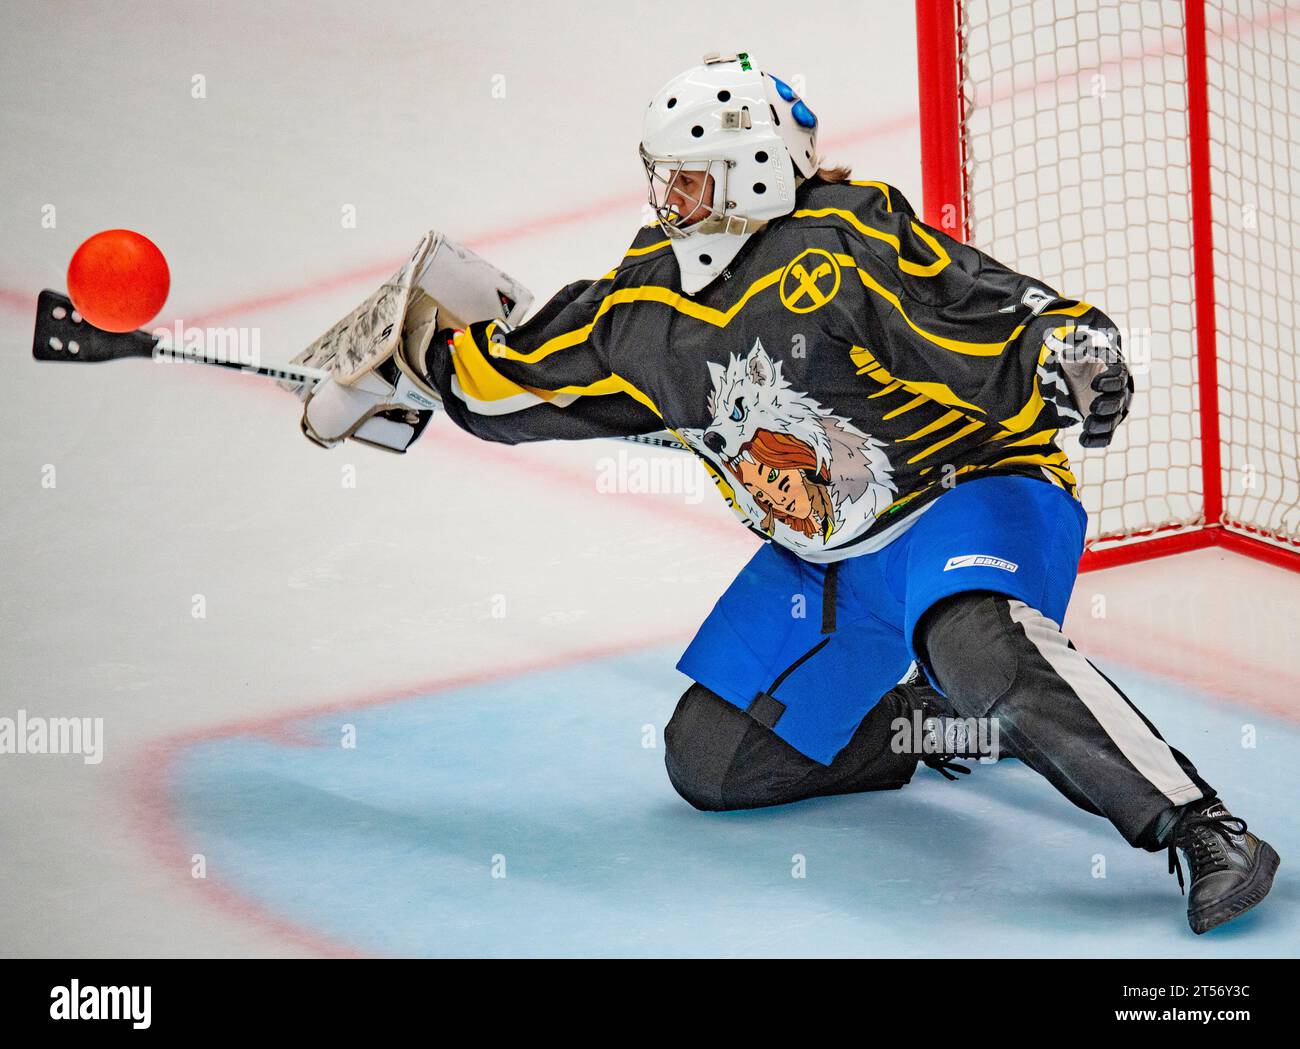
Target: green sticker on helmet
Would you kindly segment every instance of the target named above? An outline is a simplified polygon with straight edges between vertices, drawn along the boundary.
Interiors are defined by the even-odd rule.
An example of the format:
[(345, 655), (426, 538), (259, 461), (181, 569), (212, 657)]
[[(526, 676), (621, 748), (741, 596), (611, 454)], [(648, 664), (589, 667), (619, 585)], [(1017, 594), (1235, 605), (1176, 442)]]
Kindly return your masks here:
[(751, 71), (752, 68), (750, 63), (748, 54), (741, 52), (737, 56), (743, 71)]

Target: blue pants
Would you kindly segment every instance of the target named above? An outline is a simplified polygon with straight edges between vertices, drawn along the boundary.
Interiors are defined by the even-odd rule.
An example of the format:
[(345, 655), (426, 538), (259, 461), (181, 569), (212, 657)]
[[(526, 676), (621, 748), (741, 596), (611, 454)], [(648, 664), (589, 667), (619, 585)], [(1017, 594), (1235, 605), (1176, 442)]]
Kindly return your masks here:
[(811, 564), (773, 543), (759, 550), (725, 592), (678, 663), (678, 669), (760, 721), (804, 755), (828, 765), (873, 706), (905, 675), (916, 656), (913, 634), (922, 615), (943, 598), (965, 591), (995, 591), (1020, 600), (1061, 625), (1077, 572), (1087, 519), (1080, 504), (1058, 486), (1026, 476), (997, 476), (967, 482), (940, 496), (901, 537), (881, 550), (827, 566)]

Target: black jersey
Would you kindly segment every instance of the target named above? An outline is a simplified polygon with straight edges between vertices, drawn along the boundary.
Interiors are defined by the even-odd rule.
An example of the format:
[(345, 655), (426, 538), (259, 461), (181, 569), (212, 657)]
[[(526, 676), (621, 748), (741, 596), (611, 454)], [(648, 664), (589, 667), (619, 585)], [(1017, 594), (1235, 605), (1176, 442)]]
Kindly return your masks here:
[(1056, 436), (1071, 414), (1058, 406), (1060, 378), (1049, 370), (1045, 335), (1066, 338), (1076, 325), (1111, 329), (1111, 321), (1087, 303), (1069, 298), (920, 222), (898, 190), (877, 181), (831, 183), (814, 178), (800, 186), (795, 210), (751, 237), (726, 272), (693, 297), (681, 293), (676, 257), (658, 225), (643, 228), (618, 266), (601, 278), (569, 284), (522, 326), (508, 331), (498, 322), (477, 323), (452, 338), (435, 339), (428, 367), (453, 421), (478, 437), (506, 442), (636, 435), (667, 429), (705, 463), (726, 499), (750, 527), (812, 562), (827, 562), (881, 547), (947, 487), (993, 473), (1031, 475), (1075, 493), (1075, 478)]

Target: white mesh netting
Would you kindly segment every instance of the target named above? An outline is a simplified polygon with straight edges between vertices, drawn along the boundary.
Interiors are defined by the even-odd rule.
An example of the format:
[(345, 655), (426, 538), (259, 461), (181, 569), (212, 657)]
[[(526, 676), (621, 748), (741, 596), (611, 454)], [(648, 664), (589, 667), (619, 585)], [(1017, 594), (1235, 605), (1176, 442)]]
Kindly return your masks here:
[(1211, 175), (1214, 192), (1215, 283), (1225, 524), (1294, 544), (1300, 541), (1300, 418), (1296, 415), (1298, 397), (1296, 323), (1300, 289), (1296, 274), (1297, 221), (1300, 217), (1300, 196), (1291, 183), (1300, 167), (1300, 9), (1295, 3), (1210, 3), (1207, 8)]
[[(1092, 546), (1194, 526), (1204, 521), (1194, 309), (1184, 16), (1183, 0), (965, 0), (961, 20), (967, 200), (971, 242), (1008, 264), (1102, 308), (1121, 328), (1139, 388), (1132, 415), (1110, 449), (1085, 451), (1066, 441), (1089, 511)], [(1206, 8), (1224, 522), (1288, 545), (1300, 543), (1300, 422), (1297, 418), (1295, 227), (1300, 208), (1290, 175), (1300, 168), (1300, 11), (1282, 2), (1211, 3)]]

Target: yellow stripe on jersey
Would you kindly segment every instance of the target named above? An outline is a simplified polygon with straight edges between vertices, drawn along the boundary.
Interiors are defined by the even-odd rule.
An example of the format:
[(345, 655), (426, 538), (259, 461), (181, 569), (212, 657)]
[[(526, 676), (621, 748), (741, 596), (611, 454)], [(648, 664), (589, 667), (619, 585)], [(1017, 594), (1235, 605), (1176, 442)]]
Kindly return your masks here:
[(864, 374), (883, 385), (900, 383), (907, 389), (924, 395), (944, 405), (985, 415), (984, 410), (961, 399), (949, 387), (942, 383), (907, 379), (897, 379), (884, 368), (865, 347), (853, 346), (850, 349), (850, 358), (857, 367), (858, 374)]
[(1061, 315), (1078, 317), (1094, 308), (1089, 303), (1081, 301), (1072, 307), (1062, 307), (1051, 310), (1044, 311), (1042, 316)]
[[(917, 462), (981, 428), (984, 424), (974, 420), (970, 420), (967, 425), (957, 430), (948, 436), (924, 449), (906, 461), (909, 465)], [(952, 413), (964, 417), (958, 413)]]
[[(630, 248), (624, 253), (623, 262), (631, 258), (642, 257), (657, 252), (671, 244), (671, 240), (666, 239), (638, 248)], [(615, 267), (602, 276), (600, 280), (613, 279), (617, 274), (620, 267)], [(659, 224), (652, 223), (644, 228), (650, 228)]]
[[(1030, 395), (1024, 406), (1014, 415), (1002, 421), (1002, 426), (1006, 428), (1006, 432), (995, 435), (994, 440), (1027, 430), (1035, 423), (1046, 405), (1035, 375)], [(1092, 309), (1088, 303), (1080, 302), (1073, 306), (1044, 311), (1043, 316), (1056, 315), (1078, 316)], [(1051, 349), (1044, 343), (1039, 347), (1037, 364), (1042, 365), (1051, 353)], [(1055, 329), (1053, 334), (1059, 339), (1063, 339), (1073, 328), (1067, 324)]]
[[(662, 419), (662, 414), (651, 398), (624, 377), (613, 374), (586, 385), (570, 385), (555, 389), (546, 389), (519, 384), (500, 374), (483, 354), (470, 332), (466, 330), (455, 336), (452, 363), (462, 390), (472, 399), (483, 402), (499, 401), (527, 392), (547, 402), (563, 395), (600, 396), (618, 393), (626, 394), (649, 409)], [(494, 321), (484, 330), (489, 342), (495, 325)]]
[(878, 514), (876, 516), (877, 521), (882, 518), (915, 499), (934, 486), (930, 485), (922, 488), (902, 496), (893, 502)]
[(906, 324), (917, 334), (930, 343), (953, 352), (969, 356), (990, 357), (1000, 356), (1005, 350), (1024, 330), (1027, 324), (1023, 323), (1017, 326), (1004, 341), (989, 343), (973, 343), (947, 338), (924, 330), (911, 319), (899, 298), (880, 284), (860, 266), (855, 267), (864, 286), (882, 298), (891, 305)]
[(963, 413), (954, 410), (950, 410), (914, 432), (904, 437), (898, 438), (899, 442), (913, 441), (932, 433), (963, 417)]
[(1031, 427), (1037, 420), (1046, 405), (1036, 382), (1035, 382), (1029, 398), (1025, 405), (1014, 415), (1001, 421), (1001, 425), (1007, 430), (1013, 433), (1023, 432)]
[[(1021, 433), (1029, 429), (1035, 423), (1045, 407), (1045, 403), (1036, 375), (1033, 380), (1031, 392), (1025, 405), (1014, 415), (1001, 421), (1001, 425), (1010, 433)], [(1038, 365), (1044, 363), (1051, 351), (1045, 343), (1039, 348)]]
[(886, 243), (892, 248), (897, 258), (898, 269), (912, 275), (927, 277), (936, 275), (951, 263), (950, 256), (938, 241), (922, 227), (912, 222), (912, 230), (920, 237), (936, 256), (934, 262), (924, 263), (914, 262), (903, 257), (901, 242), (896, 235), (875, 229), (865, 224), (851, 211), (839, 208), (828, 207), (816, 209), (800, 209), (793, 212), (793, 218), (819, 218), (833, 216), (842, 219), (863, 235)]
[[(502, 400), (524, 393), (541, 393), (531, 390), (504, 377), (487, 361), (468, 329), (459, 332), (454, 338), (451, 359), (454, 370), (462, 390), (472, 399), (483, 402)], [(489, 339), (495, 324), (488, 327)]]
[(1053, 466), (1044, 466), (1043, 471), (1052, 481), (1061, 487), (1068, 489), (1073, 496), (1076, 492), (1077, 486), (1072, 473)]
[(625, 258), (644, 256), (657, 251), (670, 245), (671, 241), (668, 238), (641, 248), (630, 248), (625, 254)]
[[(1053, 429), (1046, 429), (1012, 442), (1008, 442), (1004, 446), (1010, 448), (1024, 447), (1049, 444), (1054, 441), (1057, 431)], [(1010, 436), (1012, 431), (1002, 430), (998, 436), (1003, 437)]]
[[(915, 399), (883, 416), (883, 420), (889, 420), (927, 401), (951, 406), (955, 403), (958, 408), (969, 407), (976, 411), (981, 410), (962, 401), (947, 387), (937, 383), (927, 383), (896, 379), (864, 348), (855, 346), (850, 349), (851, 360), (858, 366), (858, 374), (864, 374), (885, 385), (885, 389), (871, 396), (902, 388), (920, 391)], [(944, 438), (928, 446), (906, 461), (909, 465), (917, 462), (981, 428), (984, 424), (959, 410), (951, 410), (913, 433), (898, 439), (898, 443), (916, 440), (966, 418), (967, 423)]]
[(894, 380), (880, 390), (869, 395), (867, 399), (873, 399), (888, 395), (902, 388), (904, 384), (899, 380)]
[[(891, 187), (882, 182), (871, 180), (849, 180), (849, 184), (859, 186), (875, 188), (884, 196), (885, 200), (886, 211), (893, 213)], [(911, 225), (914, 231), (926, 241), (936, 253), (946, 255), (943, 248), (938, 245), (925, 229), (912, 220)]]
[(611, 375), (588, 385), (570, 385), (551, 391), (551, 395), (573, 394), (583, 396), (598, 396), (616, 393), (624, 393), (645, 406), (662, 420), (662, 414), (650, 397), (625, 378), (617, 374)]
[(776, 269), (755, 281), (734, 304), (725, 311), (702, 305), (667, 287), (648, 285), (623, 288), (610, 292), (602, 301), (592, 321), (580, 328), (553, 337), (534, 350), (523, 352), (501, 345), (497, 356), (523, 363), (536, 363), (556, 352), (582, 344), (587, 340), (597, 321), (615, 306), (636, 302), (656, 302), (667, 306), (686, 316), (722, 328), (728, 325), (753, 296), (779, 282), (783, 269)]
[[(882, 420), (887, 421), (905, 413), (922, 404), (933, 403), (930, 398), (922, 394), (917, 394), (915, 398), (903, 405), (894, 409), (883, 416)], [(891, 389), (899, 389), (903, 384), (896, 381), (891, 385)], [(884, 391), (880, 391), (869, 396), (873, 397), (880, 396)]]
[[(924, 331), (911, 321), (897, 299), (859, 268), (858, 272), (864, 284), (889, 301), (907, 324), (927, 341), (968, 355), (985, 356), (999, 356), (1027, 325), (1018, 325), (1005, 342), (982, 344), (962, 343), (933, 335)], [(909, 379), (902, 379), (906, 387), (949, 406), (986, 414), (984, 410), (961, 399), (946, 384)], [(1000, 422), (1011, 433), (1023, 432), (1033, 425), (1046, 406), (1036, 379), (1028, 400), (1013, 416)], [(866, 374), (880, 382), (894, 381), (894, 377), (864, 348), (855, 346), (850, 349), (850, 357), (858, 367), (858, 374)], [(1057, 314), (1077, 315), (1092, 308), (1085, 302), (1046, 312), (1042, 315)], [(1038, 364), (1043, 363), (1050, 352), (1049, 346), (1040, 345)], [(1067, 329), (1059, 328), (1058, 335)]]
[(849, 184), (853, 185), (870, 187), (875, 188), (880, 191), (885, 198), (886, 206), (886, 210), (892, 213), (892, 201), (889, 186), (882, 182), (871, 180), (849, 180)]
[(1018, 464), (1035, 465), (1047, 468), (1054, 474), (1068, 479), (1069, 485), (1074, 486), (1077, 482), (1069, 464), (1067, 454), (1063, 451), (1058, 451), (1049, 455), (1029, 455), (1013, 456), (998, 460), (982, 468), (987, 469), (994, 469)]
[[(1025, 456), (1013, 457), (986, 464), (974, 464), (961, 467), (951, 474), (949, 484), (957, 477), (974, 472), (980, 472), (1003, 467), (1007, 465), (1025, 464), (1039, 466), (1045, 477), (1077, 498), (1077, 481), (1069, 466), (1068, 459), (1063, 451), (1050, 456)], [(922, 490), (927, 491), (933, 487), (933, 483)]]
[[(1028, 326), (1028, 321), (1017, 325), (1003, 341), (987, 343), (973, 343), (949, 338), (927, 331), (915, 323), (904, 308), (899, 298), (880, 284), (850, 256), (836, 255), (842, 266), (855, 268), (864, 286), (882, 298), (892, 306), (907, 325), (917, 334), (930, 343), (953, 352), (969, 356), (992, 357), (1000, 356), (1006, 349)], [(1088, 303), (1080, 302), (1073, 306), (1044, 311), (1041, 316), (1065, 315), (1078, 316), (1092, 308)]]

